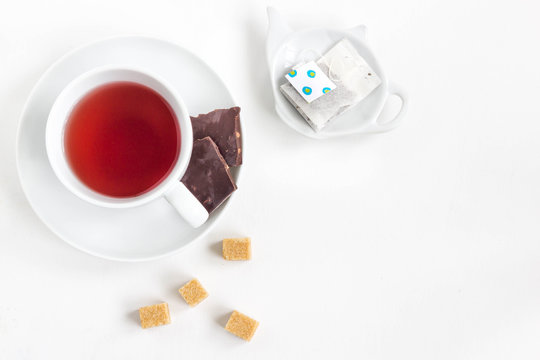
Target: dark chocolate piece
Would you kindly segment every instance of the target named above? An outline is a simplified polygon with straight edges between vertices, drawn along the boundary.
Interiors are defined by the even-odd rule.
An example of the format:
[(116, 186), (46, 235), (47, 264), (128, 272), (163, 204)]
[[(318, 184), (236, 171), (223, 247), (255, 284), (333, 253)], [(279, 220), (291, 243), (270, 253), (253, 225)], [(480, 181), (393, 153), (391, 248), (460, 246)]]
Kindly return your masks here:
[(210, 214), (236, 190), (236, 186), (231, 176), (229, 167), (222, 156), (217, 146), (209, 136), (204, 138), (194, 141), (191, 159), (185, 174), (181, 180), (195, 197), (197, 198)]
[(240, 111), (240, 107), (234, 107), (229, 109), (218, 109), (206, 114), (202, 114), (196, 117), (191, 117), (194, 139), (201, 139), (207, 136), (211, 137), (218, 147), (222, 155), (229, 166), (238, 166), (242, 164), (241, 132), (239, 115)]

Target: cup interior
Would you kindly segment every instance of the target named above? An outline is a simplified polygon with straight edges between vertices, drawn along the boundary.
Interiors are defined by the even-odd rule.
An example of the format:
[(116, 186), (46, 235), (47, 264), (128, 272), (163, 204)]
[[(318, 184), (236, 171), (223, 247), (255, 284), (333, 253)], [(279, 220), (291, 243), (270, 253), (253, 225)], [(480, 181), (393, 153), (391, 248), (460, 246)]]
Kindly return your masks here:
[[(107, 67), (91, 70), (81, 75), (68, 84), (56, 99), (49, 114), (46, 129), (46, 146), (48, 158), (53, 169), (59, 179), (69, 190), (82, 199), (99, 206), (123, 208), (141, 205), (161, 196), (180, 179), (186, 169), (190, 159), (193, 140), (191, 122), (188, 112), (179, 95), (162, 79), (144, 70), (122, 67)], [(120, 81), (134, 82), (148, 87), (160, 94), (167, 102), (173, 111), (180, 130), (180, 152), (175, 164), (167, 177), (151, 190), (135, 197), (121, 198), (110, 197), (96, 192), (82, 183), (69, 166), (64, 149), (64, 136), (66, 124), (75, 105), (90, 91), (100, 86), (110, 83)]]

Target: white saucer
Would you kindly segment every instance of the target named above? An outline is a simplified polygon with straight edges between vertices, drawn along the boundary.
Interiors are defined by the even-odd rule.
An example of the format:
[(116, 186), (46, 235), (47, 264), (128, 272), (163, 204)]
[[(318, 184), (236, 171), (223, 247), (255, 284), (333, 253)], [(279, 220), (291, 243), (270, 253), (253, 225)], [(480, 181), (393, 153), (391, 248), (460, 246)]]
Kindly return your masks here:
[[(92, 205), (78, 198), (62, 186), (50, 167), (45, 148), (45, 124), (50, 109), (57, 95), (73, 78), (95, 67), (106, 65), (120, 65), (144, 68), (166, 79), (181, 95), (191, 115), (205, 113), (218, 108), (228, 108), (236, 105), (231, 94), (216, 73), (195, 55), (175, 44), (153, 38), (139, 37), (119, 37), (93, 43), (68, 53), (49, 68), (35, 86), (26, 104), (19, 126), (17, 148), (17, 161), (20, 180), (24, 191), (33, 209), (46, 225), (63, 240), (78, 249), (93, 255), (113, 260), (132, 261), (150, 260), (174, 253), (209, 230), (223, 214), (230, 199), (212, 214), (206, 224), (195, 230), (182, 219), (164, 198), (139, 207), (128, 209), (110, 209)], [(240, 169), (232, 169), (232, 176), (238, 184)]]

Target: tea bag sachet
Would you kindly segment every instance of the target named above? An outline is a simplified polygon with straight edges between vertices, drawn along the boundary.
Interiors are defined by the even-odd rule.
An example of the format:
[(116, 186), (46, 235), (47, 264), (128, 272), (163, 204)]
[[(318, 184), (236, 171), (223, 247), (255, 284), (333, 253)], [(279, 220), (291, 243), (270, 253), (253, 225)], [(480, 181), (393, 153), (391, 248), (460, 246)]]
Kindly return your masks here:
[(305, 64), (297, 66), (285, 76), (288, 81), (306, 102), (310, 103), (327, 93), (333, 90), (336, 86), (319, 67), (315, 62), (311, 61)]
[(294, 87), (290, 82), (281, 85), (280, 89), (283, 94), (293, 105), (315, 131), (320, 131), (335, 117), (351, 108), (362, 100), (381, 84), (380, 79), (347, 39), (343, 39), (326, 52), (316, 63), (319, 67), (335, 85), (335, 88), (312, 101), (308, 103)]

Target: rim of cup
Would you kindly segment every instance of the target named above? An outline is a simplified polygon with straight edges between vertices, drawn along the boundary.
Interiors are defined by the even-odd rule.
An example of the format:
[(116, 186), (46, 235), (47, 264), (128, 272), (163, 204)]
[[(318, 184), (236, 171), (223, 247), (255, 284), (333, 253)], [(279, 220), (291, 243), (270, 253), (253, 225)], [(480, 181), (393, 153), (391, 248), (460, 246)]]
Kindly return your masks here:
[[(47, 155), (51, 166), (59, 181), (74, 194), (84, 200), (95, 205), (113, 208), (126, 208), (142, 205), (162, 196), (178, 182), (185, 172), (190, 160), (193, 141), (191, 122), (187, 109), (182, 99), (175, 89), (159, 76), (144, 69), (130, 66), (109, 65), (92, 69), (76, 77), (62, 90), (55, 100), (48, 116), (45, 134)], [(64, 136), (65, 126), (73, 109), (84, 96), (94, 89), (103, 85), (120, 81), (133, 82), (149, 87), (162, 96), (172, 109), (180, 130), (180, 150), (177, 160), (169, 174), (156, 186), (143, 194), (133, 197), (119, 198), (103, 195), (87, 187), (72, 171), (66, 158), (64, 146)]]

